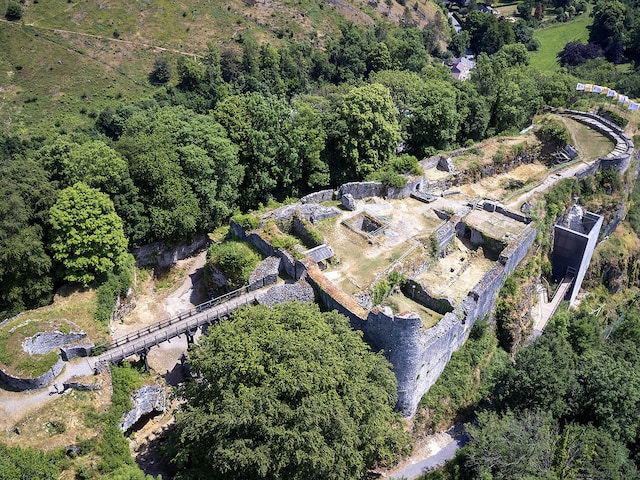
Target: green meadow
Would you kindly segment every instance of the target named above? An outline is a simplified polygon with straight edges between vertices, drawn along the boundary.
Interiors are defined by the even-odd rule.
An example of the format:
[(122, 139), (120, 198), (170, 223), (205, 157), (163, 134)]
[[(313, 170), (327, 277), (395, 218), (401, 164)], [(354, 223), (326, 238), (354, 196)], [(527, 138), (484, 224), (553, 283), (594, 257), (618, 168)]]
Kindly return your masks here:
[(534, 37), (540, 41), (540, 46), (537, 52), (532, 52), (530, 64), (536, 69), (547, 72), (553, 72), (558, 68), (557, 57), (557, 53), (561, 51), (568, 42), (575, 41), (581, 41), (585, 44), (588, 40), (589, 32), (587, 28), (592, 23), (592, 19), (587, 13), (583, 13), (582, 15), (566, 23), (555, 23), (547, 27), (536, 30)]

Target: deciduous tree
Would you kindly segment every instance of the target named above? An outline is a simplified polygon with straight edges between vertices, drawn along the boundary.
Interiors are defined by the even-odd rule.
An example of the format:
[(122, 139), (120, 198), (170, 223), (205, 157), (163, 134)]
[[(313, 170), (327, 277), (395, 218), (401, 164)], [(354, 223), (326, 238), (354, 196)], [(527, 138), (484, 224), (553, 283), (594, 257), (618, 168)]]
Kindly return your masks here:
[(78, 183), (61, 191), (56, 202), (50, 209), (49, 220), (51, 227), (51, 239), (50, 248), (53, 253), (53, 258), (61, 267), (61, 276), (66, 280), (81, 283), (85, 286), (96, 281), (104, 280), (108, 274), (124, 261), (127, 253), (127, 243), (121, 220), (116, 213), (112, 202), (107, 195), (82, 183)]
[(181, 396), (186, 400), (177, 416), (174, 449), (179, 479), (244, 479), (301, 480), (360, 479), (376, 459), (390, 462), (407, 443), (398, 415), (391, 412), (396, 400), (396, 381), (384, 357), (372, 353), (359, 334), (351, 329), (346, 318), (334, 312), (321, 314), (317, 306), (291, 303), (270, 308), (261, 306), (237, 311), (232, 320), (209, 330), (209, 334), (191, 354), (190, 363), (199, 379), (181, 389)]

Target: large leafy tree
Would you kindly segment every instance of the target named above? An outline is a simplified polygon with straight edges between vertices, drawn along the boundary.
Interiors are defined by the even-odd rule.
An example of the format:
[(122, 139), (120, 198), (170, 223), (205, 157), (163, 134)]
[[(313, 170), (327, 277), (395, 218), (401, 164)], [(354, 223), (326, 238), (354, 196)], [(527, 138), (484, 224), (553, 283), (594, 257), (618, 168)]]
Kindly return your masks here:
[(198, 379), (182, 388), (183, 406), (176, 418), (175, 459), (180, 479), (234, 479), (259, 478), (295, 480), (362, 479), (366, 469), (377, 459), (389, 461), (406, 445), (407, 439), (401, 428), (399, 416), (392, 411), (396, 398), (396, 380), (384, 358), (371, 352), (358, 333), (351, 329), (346, 318), (334, 312), (322, 314), (315, 304), (288, 303), (271, 308), (260, 306), (235, 312), (233, 320), (213, 328), (191, 354), (190, 364)]
[(149, 219), (149, 227), (146, 240), (170, 240), (188, 238), (196, 233), (217, 227), (234, 209), (239, 196), (238, 187), (243, 175), (243, 169), (238, 164), (237, 149), (227, 137), (226, 132), (211, 116), (197, 115), (182, 107), (165, 107), (136, 113), (129, 117), (117, 145), (118, 150), (128, 159), (131, 175), (138, 189)]
[(112, 202), (107, 195), (82, 183), (78, 183), (61, 191), (56, 202), (50, 209), (49, 220), (51, 227), (51, 240), (50, 247), (55, 261), (60, 263), (62, 276), (65, 280), (78, 282), (84, 285), (103, 280), (117, 268), (125, 263), (127, 255), (127, 240), (124, 234), (122, 222), (116, 213)]
[(593, 19), (594, 18), (589, 37), (590, 41), (595, 43), (605, 48), (614, 43), (622, 43), (626, 34), (625, 21), (626, 5), (618, 0), (599, 0), (596, 4), (592, 12)]
[(363, 178), (383, 168), (394, 155), (400, 139), (400, 133), (396, 108), (388, 88), (380, 84), (374, 83), (352, 89), (344, 96), (344, 100), (338, 111), (338, 120), (335, 125), (332, 134), (336, 137), (337, 149), (340, 157), (336, 160), (340, 165), (336, 170), (341, 171), (344, 179), (350, 180)]
[(240, 200), (244, 208), (254, 207), (260, 202), (266, 203), (272, 197), (282, 200), (288, 196), (296, 196), (312, 187), (321, 185), (327, 181), (326, 167), (320, 159), (320, 152), (324, 146), (324, 133), (320, 120), (311, 107), (303, 102), (297, 102), (292, 109), (284, 99), (269, 95), (265, 96), (255, 92), (228, 97), (219, 103), (214, 113), (215, 118), (226, 128), (232, 141), (239, 147), (240, 163), (245, 167), (245, 177), (242, 187), (243, 195)]
[(0, 319), (17, 313), (25, 309), (41, 306), (50, 300), (53, 287), (51, 272), (52, 261), (45, 249), (44, 242), (47, 221), (46, 213), (55, 200), (55, 189), (42, 165), (32, 159), (18, 157), (13, 159), (7, 157), (0, 165), (0, 252)]

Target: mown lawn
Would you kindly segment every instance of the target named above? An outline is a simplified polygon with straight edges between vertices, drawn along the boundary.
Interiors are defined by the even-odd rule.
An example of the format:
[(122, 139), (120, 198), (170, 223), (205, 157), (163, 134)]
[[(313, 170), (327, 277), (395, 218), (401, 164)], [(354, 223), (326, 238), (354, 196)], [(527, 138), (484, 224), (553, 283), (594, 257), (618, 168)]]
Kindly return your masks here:
[(531, 54), (531, 66), (539, 70), (550, 73), (555, 71), (558, 67), (557, 58), (557, 53), (561, 51), (568, 42), (575, 41), (587, 42), (589, 33), (587, 28), (592, 22), (592, 18), (586, 13), (584, 13), (570, 22), (562, 23), (555, 23), (548, 27), (537, 30), (534, 35), (540, 42), (540, 48)]

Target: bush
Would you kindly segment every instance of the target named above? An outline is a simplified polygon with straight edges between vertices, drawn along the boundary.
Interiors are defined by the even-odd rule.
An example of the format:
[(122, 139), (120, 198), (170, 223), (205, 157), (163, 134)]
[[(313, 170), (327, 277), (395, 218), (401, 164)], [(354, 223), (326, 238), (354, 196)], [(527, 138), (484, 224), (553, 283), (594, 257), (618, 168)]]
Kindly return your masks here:
[(94, 318), (103, 324), (107, 324), (110, 320), (114, 312), (116, 300), (120, 295), (124, 295), (128, 290), (132, 283), (132, 276), (131, 272), (133, 267), (133, 257), (129, 255), (126, 264), (118, 268), (117, 273), (109, 273), (105, 282), (97, 288), (97, 305)]
[(162, 55), (157, 57), (154, 61), (153, 69), (150, 74), (149, 77), (150, 82), (154, 84), (163, 85), (169, 82), (171, 78), (173, 72), (168, 60), (165, 56)]
[(252, 214), (237, 214), (232, 217), (231, 220), (242, 227), (247, 231), (250, 231), (255, 229), (259, 226), (260, 222), (259, 216)]
[(566, 127), (562, 123), (555, 121), (547, 121), (537, 129), (536, 134), (541, 141), (548, 143), (556, 144), (560, 146), (566, 145), (569, 141), (570, 135)]
[(382, 303), (382, 302), (389, 293), (390, 289), (389, 283), (385, 280), (381, 280), (375, 284), (372, 289), (372, 297), (374, 305), (378, 305)]
[(5, 17), (7, 20), (12, 21), (18, 20), (22, 18), (23, 12), (21, 4), (18, 2), (13, 0), (9, 2), (6, 10)]
[(399, 174), (405, 174), (420, 175), (424, 172), (421, 166), (420, 166), (417, 158), (412, 155), (404, 154), (400, 156), (393, 158), (390, 162), (391, 170)]
[(228, 241), (226, 242), (212, 245), (209, 250), (208, 255), (210, 264), (214, 266), (224, 274), (230, 287), (234, 288), (238, 288), (246, 284), (252, 272), (261, 261), (260, 255), (251, 247), (246, 242), (234, 241)]
[(403, 176), (393, 171), (387, 170), (382, 170), (384, 171), (379, 171), (370, 176), (369, 180), (381, 182), (385, 187), (389, 188), (401, 188), (406, 185), (407, 179)]

